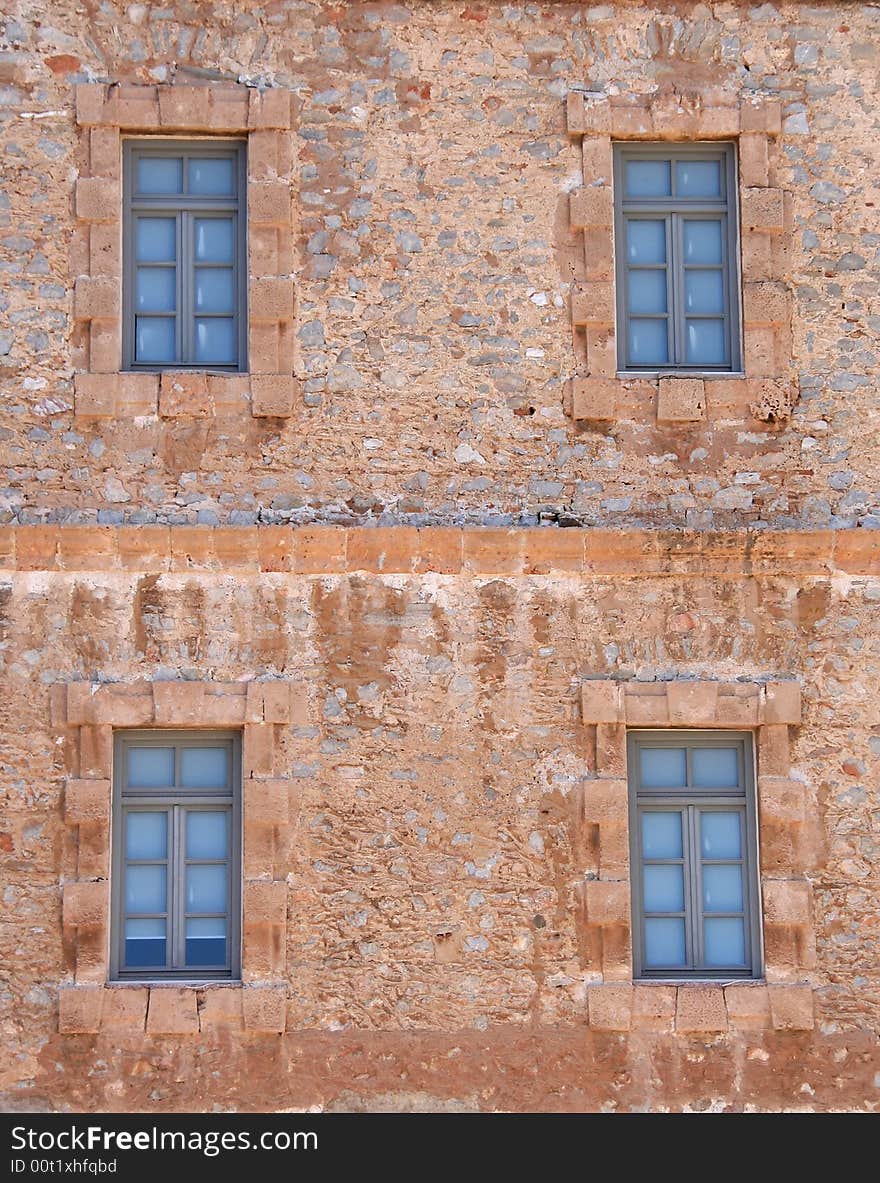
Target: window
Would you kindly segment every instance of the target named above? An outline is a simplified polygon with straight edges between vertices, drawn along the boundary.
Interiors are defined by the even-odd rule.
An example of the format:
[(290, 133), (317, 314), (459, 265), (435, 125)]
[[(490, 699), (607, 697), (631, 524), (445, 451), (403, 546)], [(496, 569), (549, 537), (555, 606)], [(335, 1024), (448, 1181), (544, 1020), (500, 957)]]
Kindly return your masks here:
[(633, 951), (636, 976), (643, 978), (751, 978), (760, 976), (755, 806), (751, 736), (734, 732), (631, 732), (628, 736), (628, 753), (633, 881)]
[(617, 144), (615, 148), (614, 176), (619, 369), (630, 371), (663, 371), (727, 372), (741, 369), (736, 197), (736, 164), (733, 146), (712, 144), (682, 146)]
[(240, 744), (237, 736), (215, 732), (140, 732), (117, 732), (114, 751), (111, 968), (113, 979), (226, 979), (239, 977), (240, 885)]
[(129, 141), (124, 144), (124, 242), (123, 367), (132, 370), (158, 370), (168, 367), (244, 371), (246, 348), (245, 152), (243, 143), (227, 141)]

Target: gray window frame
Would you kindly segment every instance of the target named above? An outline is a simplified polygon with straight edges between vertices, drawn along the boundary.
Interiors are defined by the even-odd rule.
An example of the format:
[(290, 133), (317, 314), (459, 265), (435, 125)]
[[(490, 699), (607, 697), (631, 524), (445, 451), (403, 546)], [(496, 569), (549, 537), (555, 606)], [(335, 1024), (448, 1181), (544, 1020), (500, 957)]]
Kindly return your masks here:
[[(111, 827), (111, 884), (110, 981), (169, 981), (195, 983), (210, 981), (240, 981), (241, 973), (242, 798), (241, 737), (236, 731), (150, 730), (120, 730), (114, 733), (114, 752)], [(184, 809), (229, 809), (231, 814), (227, 900), (228, 918), (227, 965), (220, 969), (185, 968), (185, 905), (183, 885), (187, 860), (183, 846), (183, 826), (179, 820)], [(172, 814), (167, 859), (169, 863), (166, 940), (181, 968), (126, 967), (125, 961), (125, 818), (131, 811), (166, 809)], [(185, 747), (228, 746), (230, 781), (222, 792), (180, 787), (180, 753)], [(127, 752), (133, 747), (173, 747), (175, 751), (175, 787), (127, 789)]]
[[(630, 832), (633, 967), (635, 979), (650, 981), (731, 980), (762, 980), (763, 962), (753, 735), (749, 732), (666, 730), (635, 730), (627, 732), (627, 756)], [(746, 967), (706, 967), (699, 955), (702, 944), (701, 862), (695, 812), (714, 808), (741, 811), (743, 818), (743, 852), (741, 861), (743, 866), (743, 908), (746, 948)], [(644, 862), (641, 847), (641, 814), (645, 809), (666, 809), (672, 812), (684, 812), (687, 824), (683, 828), (683, 860), (685, 883), (685, 931), (690, 964), (684, 968), (647, 968), (645, 951), (643, 875)], [(691, 787), (691, 754), (695, 748), (737, 747), (741, 789), (735, 790)], [(642, 747), (686, 747), (688, 785), (682, 789), (650, 788), (640, 786), (640, 751)]]
[[(246, 141), (239, 139), (175, 139), (133, 138), (123, 141), (123, 234), (122, 369), (136, 372), (161, 372), (165, 370), (195, 370), (201, 372), (246, 372), (248, 320), (247, 309), (247, 184)], [(136, 265), (134, 235), (135, 217), (144, 214), (174, 215), (177, 225), (177, 270), (175, 328), (176, 360), (168, 362), (139, 362), (135, 355), (136, 317), (134, 299)], [(221, 214), (232, 215), (234, 220), (233, 312), (236, 359), (230, 364), (207, 363), (195, 361), (195, 311), (193, 307), (194, 265), (192, 246), (192, 225), (195, 217), (212, 217)], [(183, 157), (183, 186), (186, 191), (189, 160), (193, 158), (233, 158), (236, 184), (235, 197), (200, 195), (139, 195), (133, 190), (139, 160), (170, 155)], [(203, 317), (222, 314), (199, 313)]]
[[(735, 142), (713, 142), (680, 144), (614, 143), (613, 166), (615, 257), (615, 293), (619, 372), (637, 374), (722, 375), (743, 373), (741, 276), (737, 157)], [(665, 220), (667, 240), (667, 334), (669, 361), (663, 364), (642, 365), (629, 361), (629, 268), (625, 250), (627, 221), (640, 219)], [(701, 216), (708, 220), (722, 219), (724, 252), (722, 263), (725, 300), (724, 316), (705, 314), (706, 319), (723, 319), (727, 361), (720, 365), (686, 363), (686, 319), (699, 319), (701, 314), (687, 314), (684, 309), (684, 274), (682, 220), (698, 220)], [(722, 199), (675, 197), (675, 161), (697, 158), (721, 161)], [(625, 165), (630, 160), (670, 159), (673, 196), (626, 198), (624, 183)]]

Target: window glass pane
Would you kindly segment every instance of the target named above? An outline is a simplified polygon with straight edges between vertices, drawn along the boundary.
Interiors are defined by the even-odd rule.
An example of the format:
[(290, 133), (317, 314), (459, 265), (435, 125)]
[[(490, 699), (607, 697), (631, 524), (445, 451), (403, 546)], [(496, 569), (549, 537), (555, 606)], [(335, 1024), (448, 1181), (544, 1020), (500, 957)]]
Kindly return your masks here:
[(214, 811), (188, 810), (186, 816), (186, 857), (192, 859), (225, 859), (227, 854), (227, 819), (228, 815), (226, 811)]
[(681, 160), (676, 162), (676, 195), (684, 197), (721, 197), (721, 172), (720, 161), (704, 160)]
[(686, 964), (685, 926), (683, 919), (659, 918), (648, 918), (645, 922), (646, 968), (681, 967)]
[(224, 965), (226, 960), (226, 918), (187, 918), (186, 923), (186, 966), (211, 966)]
[(629, 262), (635, 264), (660, 264), (666, 262), (666, 235), (665, 220), (630, 219), (627, 223), (627, 245)]
[(683, 226), (685, 263), (698, 264), (717, 265), (722, 263), (722, 224), (720, 220), (685, 220)]
[(143, 362), (173, 362), (175, 358), (175, 322), (173, 318), (155, 317), (138, 317), (136, 319), (136, 360)]
[(146, 812), (131, 810), (126, 812), (126, 858), (135, 860), (154, 859), (163, 859), (167, 857), (167, 822), (168, 816), (166, 812)]
[(726, 787), (739, 787), (738, 749), (734, 748), (694, 748), (691, 753), (691, 766), (692, 782), (694, 786), (703, 788)]
[(197, 318), (195, 322), (195, 360), (202, 363), (231, 364), (235, 361), (235, 343), (234, 322), (232, 318)]
[(630, 363), (642, 366), (667, 364), (668, 358), (667, 323), (665, 319), (649, 320), (632, 318), (629, 323), (629, 343)]
[(136, 273), (135, 298), (135, 309), (140, 312), (173, 312), (176, 308), (176, 268), (161, 268), (139, 267)]
[(128, 786), (133, 788), (150, 787), (166, 787), (174, 785), (174, 752), (172, 748), (147, 747), (141, 748), (131, 747), (127, 753), (127, 766)]
[(704, 859), (737, 859), (741, 857), (741, 814), (735, 812), (701, 810), (700, 815), (701, 852)]
[(626, 191), (628, 196), (643, 197), (670, 196), (670, 162), (666, 160), (658, 160), (643, 159), (626, 161)]
[(687, 312), (698, 313), (704, 315), (724, 313), (724, 295), (723, 274), (722, 270), (697, 270), (687, 269), (685, 273), (685, 307)]
[(196, 311), (207, 312), (233, 312), (233, 272), (231, 268), (196, 268), (194, 285), (195, 305)]
[(661, 747), (657, 748), (640, 747), (640, 772), (641, 786), (647, 788), (664, 787), (683, 788), (687, 785), (686, 762), (686, 752), (684, 748)]
[(643, 857), (647, 859), (673, 859), (682, 857), (682, 837), (681, 816), (679, 812), (665, 811), (643, 811), (641, 817)]
[(180, 784), (186, 787), (224, 787), (228, 784), (227, 767), (227, 749), (222, 747), (214, 748), (193, 748), (183, 747), (180, 752)]
[(228, 263), (233, 262), (233, 249), (234, 241), (232, 218), (195, 218), (195, 256), (198, 261)]
[(150, 966), (164, 967), (166, 960), (166, 923), (165, 919), (127, 919), (125, 923), (125, 963), (127, 968), (137, 968)]
[(649, 865), (644, 867), (644, 907), (646, 912), (684, 912), (683, 866), (678, 865)]
[(186, 910), (192, 912), (226, 912), (226, 877), (227, 871), (225, 865), (190, 865), (186, 871)]
[(721, 967), (725, 966), (740, 967), (745, 966), (745, 952), (744, 921), (738, 918), (707, 918), (704, 922), (704, 954), (706, 967)]
[(724, 324), (723, 320), (700, 320), (687, 320), (687, 360), (689, 364), (723, 364), (726, 359)]
[(742, 870), (740, 865), (703, 865), (702, 872), (703, 906), (706, 912), (736, 912), (743, 910)]
[(166, 911), (166, 866), (151, 866), (135, 865), (126, 867), (125, 878), (125, 909), (126, 913), (162, 912)]
[(188, 191), (193, 194), (216, 195), (231, 195), (234, 191), (233, 159), (228, 158), (205, 158), (201, 159), (190, 159), (188, 166)]
[(628, 301), (630, 313), (667, 313), (666, 269), (648, 270), (629, 269), (628, 278)]
[(176, 258), (176, 219), (165, 217), (137, 217), (135, 227), (135, 251), (137, 260), (143, 262), (173, 262)]
[(160, 194), (179, 194), (182, 190), (182, 157), (165, 157), (147, 156), (138, 158), (136, 188), (138, 193), (151, 195)]

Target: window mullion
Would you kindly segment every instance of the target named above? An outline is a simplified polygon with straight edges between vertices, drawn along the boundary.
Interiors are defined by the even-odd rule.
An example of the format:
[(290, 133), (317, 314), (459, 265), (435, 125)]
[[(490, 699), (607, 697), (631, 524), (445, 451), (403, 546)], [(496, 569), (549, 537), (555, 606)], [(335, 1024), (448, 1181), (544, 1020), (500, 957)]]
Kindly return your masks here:
[(695, 805), (689, 805), (686, 810), (687, 818), (687, 898), (689, 949), (689, 965), (692, 970), (698, 970), (702, 963), (700, 934), (699, 929), (699, 901), (697, 891), (698, 869), (698, 845), (696, 839), (697, 832), (696, 815), (697, 811)]
[(172, 828), (171, 857), (169, 861), (170, 877), (170, 897), (168, 912), (169, 931), (168, 936), (170, 951), (170, 967), (175, 970), (180, 968), (178, 952), (178, 916), (180, 893), (180, 870), (179, 853), (180, 807), (175, 804), (171, 808), (172, 820)]
[(181, 284), (180, 328), (181, 344), (181, 360), (188, 364), (192, 364), (191, 339), (191, 311), (190, 307), (192, 214), (188, 209), (181, 213), (183, 229), (180, 266)]
[(673, 272), (673, 288), (674, 358), (676, 366), (684, 366), (686, 357), (684, 305), (683, 218), (682, 213), (676, 213), (672, 215), (673, 225), (673, 258), (672, 262)]

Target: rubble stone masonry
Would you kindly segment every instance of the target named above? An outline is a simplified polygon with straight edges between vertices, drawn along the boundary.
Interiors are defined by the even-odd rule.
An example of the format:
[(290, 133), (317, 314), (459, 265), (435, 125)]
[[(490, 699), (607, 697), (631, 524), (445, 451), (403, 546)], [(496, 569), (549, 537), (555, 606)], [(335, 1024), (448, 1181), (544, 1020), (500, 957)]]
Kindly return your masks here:
[[(880, 30), (875, 3), (513, 3), (413, 0), (408, 3), (8, 0), (0, 27), (0, 1099), (6, 1109), (871, 1110), (880, 1104), (880, 410)], [(232, 728), (243, 735), (242, 982), (109, 985), (110, 818), (114, 728)], [(632, 726), (750, 731), (756, 744), (763, 975), (754, 982), (645, 983), (633, 979), (626, 734)], [(236, 135), (247, 148), (248, 369), (243, 373), (124, 373), (121, 358), (121, 145), (127, 136)], [(735, 142), (738, 154), (744, 371), (737, 375), (633, 377), (617, 374), (611, 149), (616, 140)]]

